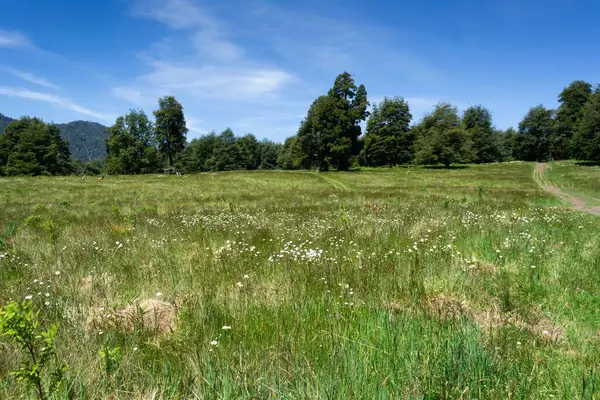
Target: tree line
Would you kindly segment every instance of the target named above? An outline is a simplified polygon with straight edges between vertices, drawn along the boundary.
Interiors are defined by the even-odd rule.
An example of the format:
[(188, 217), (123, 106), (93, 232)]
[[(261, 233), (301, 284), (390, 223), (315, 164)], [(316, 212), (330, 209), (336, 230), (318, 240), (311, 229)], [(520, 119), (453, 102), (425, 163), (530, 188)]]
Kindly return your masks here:
[(213, 132), (187, 142), (187, 130), (183, 107), (172, 95), (160, 99), (152, 122), (143, 110), (131, 110), (125, 116), (119, 117), (109, 129), (106, 144), (107, 157), (104, 164), (75, 162), (71, 158), (67, 142), (61, 139), (57, 125), (45, 123), (39, 119), (26, 117), (10, 122), (0, 137), (0, 175), (49, 175), (79, 172), (118, 174), (138, 174), (162, 172), (166, 167), (184, 172), (271, 169), (293, 169), (346, 170), (362, 166), (377, 167), (416, 164), (449, 166), (462, 163), (486, 163), (516, 160), (543, 161), (573, 158), (583, 160), (600, 161), (600, 84), (595, 89), (585, 81), (574, 81), (558, 95), (559, 107), (555, 110), (545, 108), (541, 105), (531, 108), (516, 129), (499, 130), (494, 127), (490, 111), (482, 105), (470, 106), (461, 113), (453, 104), (439, 103), (417, 123), (411, 125), (413, 119), (408, 102), (401, 97), (386, 98), (370, 107), (365, 86), (356, 84), (352, 76), (346, 72), (337, 76), (331, 89), (312, 103), (296, 134), (288, 138), (281, 144), (266, 140), (259, 140), (252, 134), (237, 137), (229, 128), (219, 134)]
[[(591, 84), (583, 81), (574, 81), (559, 94), (559, 107), (555, 110), (545, 108), (541, 105), (531, 108), (518, 125), (518, 130), (511, 128), (504, 131), (494, 128), (490, 111), (481, 105), (470, 106), (461, 115), (456, 107), (448, 103), (439, 103), (417, 123), (411, 126), (412, 117), (408, 103), (402, 97), (386, 98), (367, 112), (367, 93), (363, 85), (357, 87), (351, 75), (345, 72), (336, 78), (333, 88), (327, 94), (316, 99), (311, 106), (296, 135), (285, 140), (279, 159), (281, 168), (292, 169), (310, 168), (347, 170), (351, 166), (367, 166), (374, 167), (413, 164), (449, 166), (458, 163), (484, 163), (516, 160), (531, 161), (574, 159), (600, 161), (600, 84), (594, 91)], [(366, 133), (361, 136), (361, 124), (366, 120)]]

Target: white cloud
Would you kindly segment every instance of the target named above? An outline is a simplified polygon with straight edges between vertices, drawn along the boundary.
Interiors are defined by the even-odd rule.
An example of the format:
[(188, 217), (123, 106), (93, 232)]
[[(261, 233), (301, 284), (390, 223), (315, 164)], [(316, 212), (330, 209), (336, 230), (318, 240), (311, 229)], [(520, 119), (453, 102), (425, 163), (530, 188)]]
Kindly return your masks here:
[(31, 41), (24, 35), (18, 32), (13, 32), (2, 30), (0, 30), (0, 48), (9, 48), (24, 47), (28, 47), (32, 45)]
[(225, 98), (234, 97), (239, 99), (243, 96), (258, 96), (275, 91), (283, 85), (293, 79), (292, 76), (283, 71), (276, 69), (258, 69), (224, 68), (208, 65), (202, 67), (184, 66), (175, 65), (168, 62), (160, 61), (153, 63), (154, 71), (141, 79), (167, 92), (179, 91), (190, 92), (199, 97), (218, 98)]
[(192, 35), (192, 41), (196, 49), (202, 54), (208, 55), (218, 60), (235, 60), (241, 58), (244, 52), (240, 47), (229, 41), (222, 38), (222, 36), (213, 30), (201, 30)]
[(205, 121), (193, 119), (195, 118), (186, 117), (186, 126), (190, 132), (195, 133), (200, 135), (205, 134), (209, 132), (208, 130), (197, 125), (200, 123), (202, 123)]
[(218, 29), (218, 22), (192, 2), (185, 0), (138, 0), (133, 4), (132, 11), (135, 16), (152, 19), (156, 20), (173, 28), (178, 29), (192, 28), (201, 26), (214, 29)]
[(44, 102), (53, 104), (62, 108), (68, 109), (84, 115), (107, 121), (114, 119), (113, 116), (91, 110), (80, 105), (67, 98), (66, 98), (51, 94), (33, 91), (23, 88), (0, 87), (0, 95)]
[(145, 96), (139, 91), (131, 88), (123, 87), (116, 87), (112, 89), (112, 91), (114, 96), (127, 101), (139, 107), (148, 106), (156, 100)]
[(29, 82), (35, 84), (48, 88), (56, 90), (62, 89), (59, 86), (53, 83), (44, 78), (36, 76), (29, 72), (17, 70), (9, 67), (1, 67), (1, 69), (21, 79)]
[(295, 78), (284, 70), (265, 65), (250, 58), (242, 48), (230, 40), (222, 23), (194, 2), (187, 0), (140, 0), (135, 2), (132, 10), (134, 15), (139, 17), (153, 19), (174, 29), (180, 37), (164, 37), (144, 59), (152, 71), (138, 77), (134, 82), (114, 87), (112, 91), (115, 96), (140, 106), (147, 106), (158, 97), (168, 94), (179, 96), (184, 95), (193, 100), (206, 99), (255, 100), (260, 97), (276, 95), (287, 84), (293, 82)]
[(187, 0), (138, 0), (133, 7), (133, 14), (139, 17), (153, 19), (174, 29), (191, 31), (189, 40), (199, 52), (206, 56), (222, 60), (230, 60), (239, 58), (243, 53), (242, 49), (227, 39), (220, 22), (196, 4)]

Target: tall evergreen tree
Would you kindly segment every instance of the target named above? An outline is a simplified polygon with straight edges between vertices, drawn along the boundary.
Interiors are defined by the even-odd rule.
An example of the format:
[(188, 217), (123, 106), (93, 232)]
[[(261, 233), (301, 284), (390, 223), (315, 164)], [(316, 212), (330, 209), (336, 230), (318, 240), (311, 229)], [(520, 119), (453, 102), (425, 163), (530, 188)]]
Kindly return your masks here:
[(466, 109), (463, 115), (462, 122), (465, 130), (470, 137), (472, 142), (472, 146), (474, 157), (473, 161), (476, 163), (487, 163), (499, 160), (499, 151), (494, 129), (492, 125), (492, 119), (490, 111), (481, 105), (476, 106), (472, 106)]
[(361, 159), (364, 164), (368, 166), (377, 166), (407, 164), (411, 162), (412, 158), (413, 135), (410, 129), (410, 123), (412, 116), (410, 112), (408, 103), (401, 97), (386, 98), (379, 104), (375, 104), (367, 121), (367, 130), (364, 139), (364, 145), (361, 152)]
[(186, 135), (188, 131), (183, 111), (182, 105), (172, 96), (166, 96), (159, 99), (159, 109), (153, 112), (156, 119), (156, 136), (159, 146), (159, 150), (168, 160), (169, 167), (173, 167), (174, 163), (174, 158), (184, 150), (186, 142)]

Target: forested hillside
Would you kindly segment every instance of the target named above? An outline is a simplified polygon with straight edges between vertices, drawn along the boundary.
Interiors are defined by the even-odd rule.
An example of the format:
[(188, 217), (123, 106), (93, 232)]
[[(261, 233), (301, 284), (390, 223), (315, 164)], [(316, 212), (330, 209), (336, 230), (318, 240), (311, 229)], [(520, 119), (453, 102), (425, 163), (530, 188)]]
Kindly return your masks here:
[[(69, 148), (73, 159), (84, 162), (88, 162), (96, 160), (104, 160), (106, 157), (106, 149), (107, 127), (98, 123), (86, 121), (75, 121), (63, 124), (56, 124), (60, 130), (61, 138), (69, 142)], [(0, 113), (0, 133), (3, 133), (7, 125), (15, 120)]]
[(85, 162), (96, 160), (102, 160), (106, 158), (106, 146), (105, 141), (107, 137), (107, 127), (98, 123), (86, 121), (74, 121), (64, 124), (57, 124), (61, 132), (61, 137), (69, 142), (69, 147), (73, 158)]
[(13, 121), (13, 119), (4, 115), (0, 113), (0, 133), (2, 133), (7, 125), (11, 122)]

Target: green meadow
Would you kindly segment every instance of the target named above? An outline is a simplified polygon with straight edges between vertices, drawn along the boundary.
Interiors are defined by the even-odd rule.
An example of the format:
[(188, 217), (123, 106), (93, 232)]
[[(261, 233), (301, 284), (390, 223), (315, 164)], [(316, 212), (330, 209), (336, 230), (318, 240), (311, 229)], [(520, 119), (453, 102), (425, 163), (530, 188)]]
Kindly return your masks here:
[[(541, 189), (532, 178), (536, 163), (516, 162), (447, 169), (417, 167), (364, 170), (352, 172), (264, 171), (207, 173), (188, 175), (109, 176), (103, 181), (73, 177), (17, 177), (0, 179), (0, 303), (31, 301), (43, 328), (57, 321), (57, 359), (68, 364), (65, 381), (54, 397), (74, 399), (595, 399), (600, 397), (600, 217), (579, 211)], [(546, 178), (564, 190), (582, 197), (590, 207), (600, 205), (600, 167), (558, 161), (545, 171)], [(36, 398), (34, 390), (10, 375), (27, 356), (8, 340), (0, 338), (0, 399)]]

